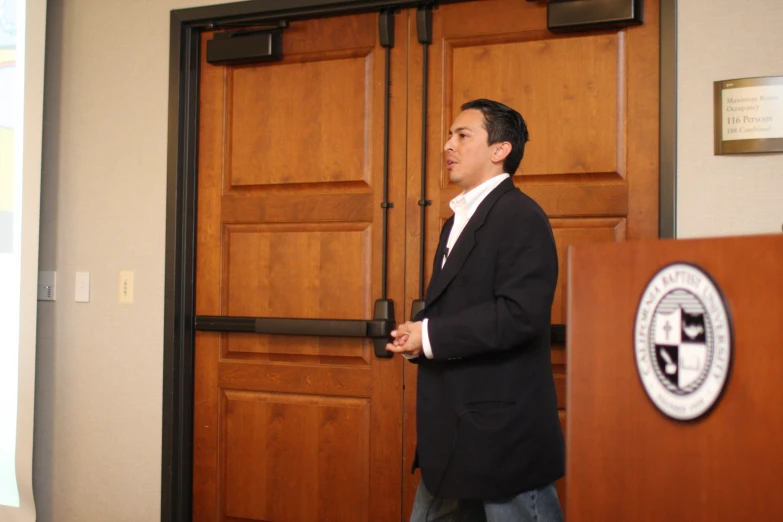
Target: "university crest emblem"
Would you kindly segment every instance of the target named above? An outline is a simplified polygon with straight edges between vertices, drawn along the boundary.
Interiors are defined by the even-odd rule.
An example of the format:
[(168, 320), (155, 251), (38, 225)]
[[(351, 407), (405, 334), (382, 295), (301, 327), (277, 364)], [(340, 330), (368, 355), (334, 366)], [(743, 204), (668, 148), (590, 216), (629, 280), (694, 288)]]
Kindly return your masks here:
[(732, 341), (730, 317), (722, 295), (708, 274), (696, 266), (684, 263), (677, 263), (665, 267), (656, 274), (647, 286), (638, 307), (635, 324), (635, 354), (638, 371), (646, 393), (657, 408), (671, 418), (682, 421), (694, 420), (707, 413), (717, 402), (726, 384), (731, 364)]

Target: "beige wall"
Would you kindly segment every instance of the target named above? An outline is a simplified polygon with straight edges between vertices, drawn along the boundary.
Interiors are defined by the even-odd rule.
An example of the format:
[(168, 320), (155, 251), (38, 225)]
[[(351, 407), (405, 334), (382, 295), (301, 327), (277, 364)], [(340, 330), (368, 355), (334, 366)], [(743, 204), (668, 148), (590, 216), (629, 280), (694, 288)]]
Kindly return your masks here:
[(783, 153), (750, 155), (734, 155), (714, 156), (713, 151), (713, 81), (747, 77), (783, 75), (782, 31), (783, 7), (781, 0), (680, 0), (678, 10), (679, 21), (678, 40), (678, 237), (697, 237), (781, 232), (783, 221)]
[[(40, 268), (58, 270), (58, 301), (39, 304), (35, 437), (35, 493), (40, 522), (142, 522), (159, 520), (166, 176), (167, 102), (170, 9), (215, 3), (183, 0), (66, 0), (49, 3), (41, 213)], [(783, 56), (776, 51), (783, 40), (776, 28), (783, 16), (781, 0), (691, 0), (679, 2), (679, 235), (712, 235), (779, 231), (783, 216), (783, 156), (717, 157), (712, 156), (712, 80), (746, 76), (783, 74)], [(118, 271), (135, 271), (135, 304), (118, 305)], [(86, 304), (74, 303), (74, 272), (89, 271), (92, 276), (91, 302)]]
[[(213, 3), (207, 0), (66, 0), (49, 2), (44, 127), (40, 252), (40, 268), (58, 270), (57, 302), (39, 303), (34, 474), (39, 522), (143, 522), (159, 520), (160, 488), (163, 329), (169, 34), (169, 10)], [(135, 271), (135, 304), (118, 305), (118, 271)], [(91, 302), (74, 303), (75, 271), (91, 272)]]

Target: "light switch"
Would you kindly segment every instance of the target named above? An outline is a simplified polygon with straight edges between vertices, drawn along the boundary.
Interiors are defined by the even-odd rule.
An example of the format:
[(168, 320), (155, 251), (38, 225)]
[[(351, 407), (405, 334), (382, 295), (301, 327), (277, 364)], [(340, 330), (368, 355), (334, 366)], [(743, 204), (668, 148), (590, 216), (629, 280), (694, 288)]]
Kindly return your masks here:
[(38, 286), (38, 300), (43, 301), (52, 301), (56, 300), (56, 271), (39, 271)]
[(123, 304), (133, 304), (133, 289), (134, 275), (133, 271), (121, 271), (119, 281), (119, 302)]
[(76, 272), (75, 285), (75, 302), (89, 302), (90, 298), (90, 276), (89, 272)]

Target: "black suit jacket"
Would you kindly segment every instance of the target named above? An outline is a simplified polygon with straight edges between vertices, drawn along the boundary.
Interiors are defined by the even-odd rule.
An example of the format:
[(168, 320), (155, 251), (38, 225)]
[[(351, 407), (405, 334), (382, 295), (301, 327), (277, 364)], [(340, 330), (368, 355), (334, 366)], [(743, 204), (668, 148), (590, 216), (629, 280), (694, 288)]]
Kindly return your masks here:
[(437, 497), (492, 500), (505, 498), (546, 485), (564, 475), (564, 444), (558, 416), (550, 352), (551, 309), (558, 271), (557, 254), (549, 221), (541, 208), (506, 179), (483, 200), (455, 243), (442, 270), (440, 265), (454, 218), (447, 221), (442, 231), (424, 309), (416, 319), (429, 318), (428, 329), (434, 359), (418, 358), (411, 361), (418, 363), (417, 420), (417, 460), (426, 488)]

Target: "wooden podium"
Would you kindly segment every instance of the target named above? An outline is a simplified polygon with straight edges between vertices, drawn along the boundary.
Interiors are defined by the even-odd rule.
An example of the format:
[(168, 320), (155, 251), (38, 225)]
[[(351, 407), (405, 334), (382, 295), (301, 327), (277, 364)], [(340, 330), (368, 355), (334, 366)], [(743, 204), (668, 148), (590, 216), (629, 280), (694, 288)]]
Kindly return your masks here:
[[(576, 246), (569, 251), (568, 273), (567, 494), (567, 522), (783, 521), (783, 235), (691, 240), (669, 240)], [(725, 304), (729, 324), (722, 325), (720, 296)]]

